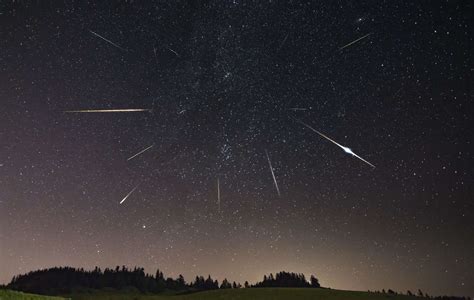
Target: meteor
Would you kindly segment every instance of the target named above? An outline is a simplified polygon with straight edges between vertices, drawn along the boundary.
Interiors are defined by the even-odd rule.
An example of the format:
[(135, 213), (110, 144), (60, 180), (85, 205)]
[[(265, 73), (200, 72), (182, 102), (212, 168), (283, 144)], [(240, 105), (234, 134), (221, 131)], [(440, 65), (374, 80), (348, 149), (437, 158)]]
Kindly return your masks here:
[(150, 149), (155, 145), (153, 143), (152, 145), (144, 149), (132, 156), (127, 159), (127, 161), (128, 161), (145, 152)]
[(154, 47), (153, 49), (155, 58), (155, 60), (158, 66), (157, 50), (158, 49)]
[(118, 48), (124, 51), (128, 51), (127, 50), (121, 47), (113, 42), (98, 34), (90, 30), (89, 31), (89, 32), (105, 41), (109, 43), (117, 48)]
[(373, 33), (368, 33), (370, 34), (367, 34), (347, 44), (339, 49), (340, 50), (342, 50), (352, 45), (365, 38), (371, 35)]
[(358, 155), (353, 152), (350, 148), (343, 146), (335, 141), (324, 134), (318, 131), (309, 125), (298, 119), (294, 118), (297, 122), (303, 125), (319, 135), (324, 138), (328, 140), (336, 145), (341, 148), (344, 152), (353, 156), (357, 158), (374, 168), (375, 168), (375, 165), (372, 164)]
[(268, 152), (267, 151), (266, 149), (265, 151), (269, 165), (270, 169), (273, 179), (278, 196), (281, 196), (278, 184), (274, 173), (273, 169)]
[(305, 108), (293, 107), (295, 108), (290, 108), (287, 110), (296, 111), (305, 111), (309, 109)]
[(178, 57), (179, 57), (179, 54), (174, 50), (168, 47), (168, 50), (172, 52)]
[(87, 109), (85, 110), (75, 110), (63, 111), (66, 113), (106, 113), (125, 112), (150, 112), (153, 110), (149, 109)]
[(133, 188), (120, 202), (119, 204), (122, 204), (133, 192), (137, 189), (140, 184), (139, 184)]
[(277, 47), (277, 52), (280, 50), (285, 43), (289, 35), (290, 34), (286, 34), (285, 38), (283, 40), (280, 44), (278, 48)]

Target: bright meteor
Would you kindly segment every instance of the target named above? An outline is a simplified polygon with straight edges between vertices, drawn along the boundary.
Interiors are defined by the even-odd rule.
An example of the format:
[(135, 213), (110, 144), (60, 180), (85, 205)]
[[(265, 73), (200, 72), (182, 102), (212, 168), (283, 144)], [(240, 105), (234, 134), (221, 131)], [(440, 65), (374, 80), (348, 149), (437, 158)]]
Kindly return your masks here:
[(133, 192), (137, 189), (140, 184), (139, 184), (133, 188), (120, 202), (121, 205)]
[(298, 119), (294, 118), (297, 122), (301, 124), (320, 135), (322, 137), (328, 140), (336, 145), (341, 148), (344, 152), (353, 156), (357, 158), (374, 168), (375, 168), (375, 165), (372, 164), (358, 155), (354, 153), (351, 149), (340, 144), (335, 141), (324, 134), (318, 131), (309, 125)]
[(278, 196), (281, 196), (279, 188), (274, 172), (269, 155), (266, 149), (265, 151), (269, 165), (270, 169), (273, 179)]
[(351, 42), (340, 48), (338, 49), (341, 50), (342, 50), (352, 45), (365, 38), (372, 34), (373, 33), (368, 33), (370, 34), (367, 34)]
[(115, 47), (120, 49), (124, 51), (128, 51), (127, 50), (121, 47), (115, 43), (98, 34), (99, 33), (92, 32), (94, 31), (89, 30), (90, 33), (94, 35), (107, 42)]
[(127, 159), (127, 161), (128, 161), (136, 157), (150, 149), (155, 145), (153, 143), (152, 145), (146, 148), (135, 154)]
[(153, 110), (149, 109), (87, 109), (85, 110), (75, 110), (63, 111), (66, 113), (106, 113), (125, 112), (149, 112)]

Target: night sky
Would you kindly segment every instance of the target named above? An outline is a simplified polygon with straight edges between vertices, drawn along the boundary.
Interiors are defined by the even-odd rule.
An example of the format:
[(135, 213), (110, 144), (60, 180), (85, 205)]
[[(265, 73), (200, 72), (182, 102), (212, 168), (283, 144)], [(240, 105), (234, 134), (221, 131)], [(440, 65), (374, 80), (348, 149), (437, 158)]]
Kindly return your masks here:
[[(316, 275), (324, 287), (361, 290), (389, 288), (400, 291), (421, 289), (429, 293), (474, 296), (473, 112), (473, 7), (471, 1), (331, 1), (215, 1), (155, 1), (154, 5), (135, 2), (66, 4), (53, 1), (22, 1), (0, 5), (0, 282), (7, 283), (13, 275), (40, 268), (64, 265), (83, 267), (143, 266), (151, 274), (159, 267), (168, 277), (183, 274), (187, 282), (198, 275), (254, 282), (267, 273), (284, 270)], [(64, 112), (87, 109), (146, 109), (138, 112), (86, 113)], [(343, 151), (344, 146), (369, 163)]]

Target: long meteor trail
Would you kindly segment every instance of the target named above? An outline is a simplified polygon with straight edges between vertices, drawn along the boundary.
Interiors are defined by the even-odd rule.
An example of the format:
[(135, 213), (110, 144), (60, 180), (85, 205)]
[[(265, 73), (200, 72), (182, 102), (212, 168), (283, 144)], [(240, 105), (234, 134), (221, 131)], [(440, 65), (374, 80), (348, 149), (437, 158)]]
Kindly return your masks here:
[(127, 50), (123, 48), (111, 41), (102, 36), (97, 33), (93, 32), (94, 31), (89, 30), (89, 32), (103, 40), (116, 47), (117, 48), (118, 48), (124, 51), (128, 51)]
[(274, 173), (270, 158), (268, 153), (266, 149), (265, 151), (269, 165), (270, 169), (273, 179), (278, 196), (281, 196), (278, 184)]
[(372, 164), (358, 155), (354, 153), (351, 149), (340, 144), (335, 141), (324, 134), (315, 129), (309, 125), (298, 119), (294, 118), (297, 122), (303, 125), (319, 135), (324, 138), (333, 143), (339, 147), (345, 152), (357, 158), (374, 168), (375, 168), (375, 165)]
[(339, 48), (339, 50), (342, 50), (350, 46), (367, 37), (371, 35), (373, 33), (369, 33), (349, 43), (344, 46)]
[(152, 145), (146, 148), (135, 154), (127, 159), (127, 161), (128, 161), (140, 155), (150, 149), (155, 145), (153, 143)]
[(133, 188), (120, 202), (121, 205), (133, 192), (137, 189), (140, 184), (139, 184)]
[(106, 113), (125, 112), (149, 112), (153, 110), (149, 109), (86, 109), (84, 110), (75, 110), (63, 111), (66, 113)]

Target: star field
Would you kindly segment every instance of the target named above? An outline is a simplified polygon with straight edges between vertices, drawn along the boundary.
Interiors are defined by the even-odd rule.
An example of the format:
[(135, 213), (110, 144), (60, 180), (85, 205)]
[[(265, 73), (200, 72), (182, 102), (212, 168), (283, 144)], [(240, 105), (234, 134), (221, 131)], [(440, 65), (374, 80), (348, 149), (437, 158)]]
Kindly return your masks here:
[[(143, 266), (148, 273), (160, 268), (168, 277), (183, 274), (187, 280), (199, 274), (243, 282), (260, 280), (263, 274), (283, 270), (316, 274), (324, 287), (361, 290), (389, 288), (400, 291), (421, 289), (432, 294), (474, 295), (474, 229), (472, 128), (473, 100), (473, 58), (472, 5), (466, 1), (445, 1), (425, 3), (356, 2), (194, 1), (159, 1), (151, 5), (129, 1), (115, 3), (24, 3), (0, 4), (0, 83), (0, 270), (0, 280), (7, 283), (13, 275), (39, 268), (61, 265), (84, 267)], [(67, 113), (68, 110), (141, 109), (146, 111), (99, 113)], [(368, 164), (302, 124), (310, 126), (375, 166)]]

